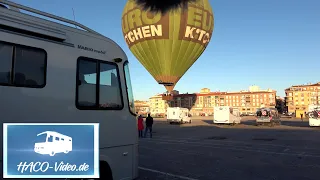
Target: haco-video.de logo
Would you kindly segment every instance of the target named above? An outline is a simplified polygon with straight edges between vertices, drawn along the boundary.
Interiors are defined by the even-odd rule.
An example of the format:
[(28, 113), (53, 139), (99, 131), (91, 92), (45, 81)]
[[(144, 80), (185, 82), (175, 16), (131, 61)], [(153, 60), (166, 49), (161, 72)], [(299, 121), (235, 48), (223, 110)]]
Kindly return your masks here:
[[(7, 165), (4, 169), (4, 178), (22, 178), (26, 177), (35, 178), (97, 178), (99, 175), (97, 171), (98, 169), (99, 160), (97, 155), (98, 151), (98, 138), (96, 138), (99, 132), (95, 132), (98, 128), (91, 124), (89, 125), (85, 124), (81, 126), (69, 125), (63, 124), (59, 126), (55, 123), (51, 128), (49, 124), (41, 125), (38, 124), (33, 126), (29, 124), (16, 128), (11, 128), (10, 126), (6, 125), (7, 130), (5, 130), (7, 139), (4, 144), (4, 162)], [(18, 126), (15, 124), (10, 124), (13, 126)], [(24, 138), (21, 138), (22, 134)]]

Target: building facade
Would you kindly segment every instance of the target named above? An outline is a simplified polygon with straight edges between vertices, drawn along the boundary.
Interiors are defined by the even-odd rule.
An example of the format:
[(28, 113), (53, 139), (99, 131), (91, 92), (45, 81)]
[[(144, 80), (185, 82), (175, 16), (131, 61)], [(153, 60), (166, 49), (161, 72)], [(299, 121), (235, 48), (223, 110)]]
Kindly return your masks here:
[(253, 113), (261, 106), (267, 107), (271, 107), (275, 108), (276, 104), (276, 91), (270, 89), (266, 90), (262, 90), (257, 86), (251, 87), (247, 91), (231, 92), (212, 92), (207, 88), (203, 88), (199, 93), (187, 94), (179, 94), (173, 95), (173, 99), (171, 101), (167, 101), (167, 105), (171, 107), (184, 107), (190, 109), (190, 113), (193, 115), (203, 115), (201, 114), (212, 115), (213, 113), (213, 108), (216, 106), (231, 106), (237, 108), (239, 108), (240, 112), (244, 114)]
[(295, 85), (290, 87), (286, 89), (285, 90), (286, 97), (285, 98), (287, 108), (289, 113), (293, 113), (297, 110), (302, 110), (306, 111), (307, 110), (309, 105), (320, 105), (320, 97), (319, 99), (320, 93), (320, 81), (319, 83), (302, 85)]
[(149, 103), (148, 101), (140, 101), (136, 100), (138, 101), (134, 101), (135, 106), (135, 110), (137, 114), (146, 114), (150, 112), (150, 108)]
[(160, 94), (153, 96), (149, 98), (149, 102), (150, 112), (153, 116), (162, 115), (166, 114), (167, 106), (168, 108), (168, 103), (167, 101), (162, 99), (163, 94)]

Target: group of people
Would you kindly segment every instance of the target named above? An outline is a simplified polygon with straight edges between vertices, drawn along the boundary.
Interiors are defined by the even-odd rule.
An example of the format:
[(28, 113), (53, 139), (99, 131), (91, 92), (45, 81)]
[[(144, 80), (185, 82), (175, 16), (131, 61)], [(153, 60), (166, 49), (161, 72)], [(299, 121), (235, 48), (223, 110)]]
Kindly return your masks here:
[(149, 113), (148, 115), (145, 122), (146, 127), (145, 128), (144, 134), (143, 135), (144, 126), (143, 119), (142, 115), (139, 115), (138, 118), (138, 126), (139, 138), (142, 138), (147, 136), (148, 130), (150, 134), (150, 138), (152, 138), (152, 131), (153, 119)]

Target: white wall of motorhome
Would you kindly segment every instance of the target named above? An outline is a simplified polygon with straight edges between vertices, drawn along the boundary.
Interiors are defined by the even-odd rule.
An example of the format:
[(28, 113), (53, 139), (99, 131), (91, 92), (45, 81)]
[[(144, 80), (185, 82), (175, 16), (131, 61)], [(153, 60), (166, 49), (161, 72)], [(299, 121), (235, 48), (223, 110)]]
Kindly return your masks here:
[[(238, 124), (241, 123), (241, 119), (239, 109), (230, 107), (228, 106), (218, 106), (214, 107), (213, 123), (226, 124), (230, 124), (234, 123)], [(232, 108), (232, 114), (230, 111)]]
[[(31, 88), (7, 86), (0, 86), (1, 135), (2, 133), (2, 123), (7, 122), (37, 122), (60, 123), (83, 123), (87, 122), (94, 123), (100, 123), (100, 158), (107, 161), (111, 167), (117, 167), (113, 173), (115, 179), (123, 179), (121, 178), (136, 176), (138, 172), (133, 172), (132, 164), (137, 164), (135, 154), (137, 154), (137, 136), (132, 136), (137, 133), (135, 117), (129, 111), (123, 64), (127, 59), (126, 55), (119, 46), (109, 39), (80, 30), (55, 23), (38, 18), (0, 8), (0, 16), (5, 17), (14, 17), (24, 22), (46, 26), (58, 29), (66, 33), (67, 40), (63, 43), (57, 43), (17, 34), (0, 31), (0, 41), (38, 48), (45, 50), (47, 54), (46, 80), (46, 84), (44, 88)], [(121, 86), (121, 91), (123, 99), (123, 110), (80, 110), (75, 106), (76, 102), (76, 89), (77, 59), (82, 56), (111, 62), (115, 58), (120, 58), (124, 61), (118, 63)], [(79, 49), (78, 45), (92, 48), (97, 50), (106, 51), (105, 54)], [(121, 152), (129, 152), (125, 158)], [(118, 148), (112, 148), (110, 147), (122, 146)], [(65, 43), (74, 44), (70, 46)], [(106, 95), (112, 96), (111, 93)], [(2, 145), (2, 137), (0, 141)]]
[(320, 118), (316, 119), (318, 118), (309, 118), (309, 126), (312, 127), (319, 127), (320, 125)]
[(189, 116), (189, 110), (187, 108), (173, 107), (168, 107), (167, 110), (167, 117), (166, 117), (168, 122), (180, 122), (182, 121), (184, 123), (191, 123), (192, 121), (190, 117)]

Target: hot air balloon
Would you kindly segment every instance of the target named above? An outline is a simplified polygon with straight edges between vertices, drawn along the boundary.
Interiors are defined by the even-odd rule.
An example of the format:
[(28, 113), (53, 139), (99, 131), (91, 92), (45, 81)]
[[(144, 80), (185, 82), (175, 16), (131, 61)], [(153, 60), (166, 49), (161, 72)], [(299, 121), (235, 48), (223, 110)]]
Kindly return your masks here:
[(164, 85), (168, 92), (172, 91), (179, 80), (201, 55), (204, 51), (210, 41), (214, 25), (214, 21), (213, 12), (208, 0), (128, 0), (125, 6), (122, 16), (122, 30), (124, 38), (130, 50), (139, 61), (154, 78), (160, 84)]

